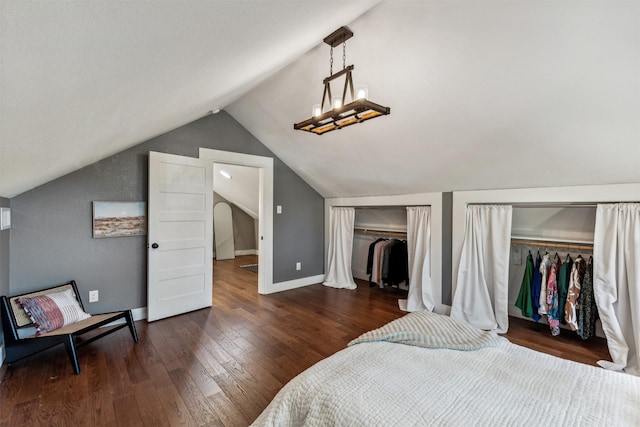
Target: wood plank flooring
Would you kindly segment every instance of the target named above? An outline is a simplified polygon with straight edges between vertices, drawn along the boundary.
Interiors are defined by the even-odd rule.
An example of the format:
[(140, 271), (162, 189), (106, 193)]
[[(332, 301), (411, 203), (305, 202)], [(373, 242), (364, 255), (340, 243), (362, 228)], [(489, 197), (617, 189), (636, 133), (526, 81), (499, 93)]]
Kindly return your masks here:
[[(397, 298), (406, 298), (406, 292), (391, 288), (370, 288), (362, 281), (356, 291), (339, 290), (317, 285), (266, 296), (257, 294), (257, 275), (238, 266), (257, 262), (254, 256), (214, 262), (214, 307), (151, 323), (136, 321), (140, 342), (134, 345), (128, 331), (124, 329), (78, 350), (82, 374), (74, 375), (63, 347), (53, 349), (0, 369), (0, 426), (176, 426), (246, 426), (253, 421), (285, 383), (309, 366), (343, 348), (353, 338), (403, 315), (397, 304)], [(558, 351), (557, 341), (545, 334), (541, 324), (513, 322), (508, 337), (517, 343), (588, 363), (607, 356), (606, 350), (577, 341), (563, 342)]]

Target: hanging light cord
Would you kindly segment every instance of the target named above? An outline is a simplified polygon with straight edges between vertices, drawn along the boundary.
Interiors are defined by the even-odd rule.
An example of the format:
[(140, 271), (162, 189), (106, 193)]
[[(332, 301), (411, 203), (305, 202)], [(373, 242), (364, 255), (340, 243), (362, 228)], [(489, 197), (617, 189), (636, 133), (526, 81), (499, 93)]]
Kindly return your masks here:
[[(333, 50), (333, 46), (331, 46), (330, 51), (330, 71), (329, 76), (333, 75)], [(343, 41), (343, 57), (342, 55), (343, 63), (343, 71), (346, 67), (346, 41)]]
[(331, 46), (330, 51), (330, 76), (333, 75), (332, 69), (333, 63), (333, 46)]
[(346, 41), (343, 41), (343, 71), (346, 67)]

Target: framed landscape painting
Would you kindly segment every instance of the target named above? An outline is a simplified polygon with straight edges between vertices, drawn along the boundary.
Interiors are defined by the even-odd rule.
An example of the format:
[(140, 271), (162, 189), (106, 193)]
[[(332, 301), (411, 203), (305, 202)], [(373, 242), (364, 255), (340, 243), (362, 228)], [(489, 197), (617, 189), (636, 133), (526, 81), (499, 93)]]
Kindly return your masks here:
[(146, 202), (103, 201), (93, 201), (93, 238), (145, 235), (147, 226), (146, 221)]

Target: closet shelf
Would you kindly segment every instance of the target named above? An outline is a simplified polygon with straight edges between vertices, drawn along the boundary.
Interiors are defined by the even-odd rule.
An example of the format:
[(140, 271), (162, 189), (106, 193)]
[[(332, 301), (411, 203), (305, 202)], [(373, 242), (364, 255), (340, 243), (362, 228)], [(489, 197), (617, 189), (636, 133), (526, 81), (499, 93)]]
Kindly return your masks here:
[(559, 248), (569, 249), (584, 250), (593, 251), (593, 243), (583, 242), (577, 242), (557, 241), (551, 240), (515, 238), (515, 237), (511, 239), (511, 244), (520, 245), (539, 246)]
[(406, 238), (407, 234), (406, 232), (398, 231), (378, 230), (372, 229), (358, 228), (354, 228), (354, 232), (359, 234), (374, 235), (378, 236), (399, 237)]

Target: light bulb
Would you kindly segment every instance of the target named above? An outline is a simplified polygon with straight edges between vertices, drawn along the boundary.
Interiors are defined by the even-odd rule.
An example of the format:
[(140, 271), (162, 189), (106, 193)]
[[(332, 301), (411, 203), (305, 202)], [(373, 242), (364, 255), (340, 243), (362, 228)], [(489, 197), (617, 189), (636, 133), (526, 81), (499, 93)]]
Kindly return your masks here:
[(368, 87), (365, 85), (360, 85), (357, 87), (356, 94), (356, 98), (359, 99), (367, 99), (368, 97)]
[(342, 101), (340, 97), (333, 97), (332, 100), (332, 105), (333, 109), (337, 109), (341, 107), (342, 105)]
[(312, 115), (313, 117), (317, 117), (321, 115), (322, 113), (321, 105), (319, 104), (314, 104), (312, 110)]

